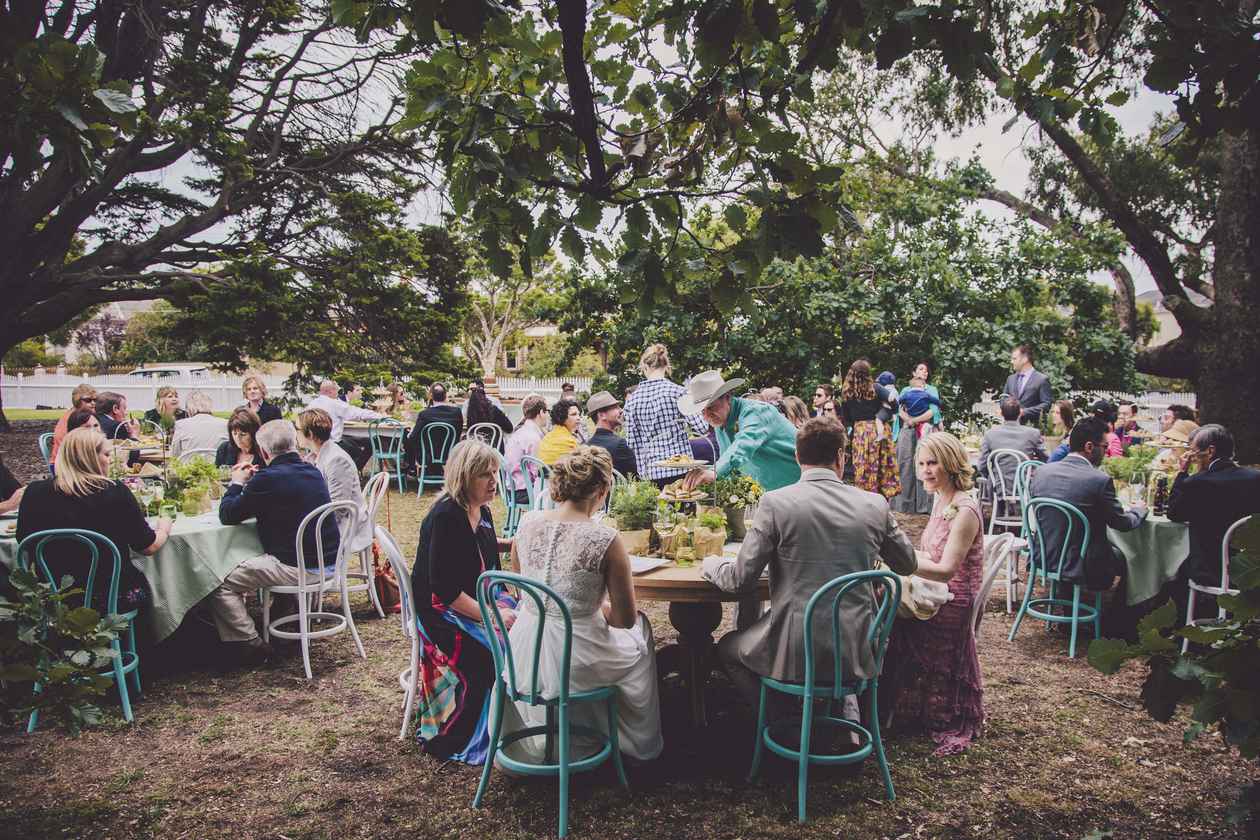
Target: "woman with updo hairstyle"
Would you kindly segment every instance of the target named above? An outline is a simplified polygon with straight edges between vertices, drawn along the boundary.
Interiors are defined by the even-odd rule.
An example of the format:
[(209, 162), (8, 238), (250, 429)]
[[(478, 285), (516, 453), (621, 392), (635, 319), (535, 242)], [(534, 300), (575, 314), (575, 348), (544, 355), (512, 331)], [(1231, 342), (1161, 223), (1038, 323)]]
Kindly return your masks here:
[[(628, 554), (615, 529), (591, 519), (613, 487), (613, 464), (607, 449), (582, 445), (555, 462), (549, 481), (555, 508), (528, 513), (521, 521), (512, 550), (513, 565), (524, 575), (549, 586), (562, 597), (572, 617), (572, 645), (570, 653), (570, 693), (611, 685), (617, 686), (617, 737), (623, 755), (650, 761), (663, 749), (652, 629), (645, 615), (637, 613)], [(565, 640), (563, 623), (556, 620), (544, 621), (538, 668), (542, 697), (559, 696), (558, 678)], [(531, 599), (525, 598), (508, 638), (519, 673), (533, 673), (539, 616)], [(504, 709), (504, 735), (546, 723), (546, 708), (514, 702)], [(608, 716), (601, 704), (577, 704), (569, 708), (574, 728), (587, 727), (608, 735)], [(527, 738), (506, 747), (509, 756), (532, 764), (545, 760), (543, 739)], [(595, 740), (573, 733), (570, 755), (573, 760), (590, 753)]]
[(709, 435), (710, 427), (701, 415), (685, 416), (678, 409), (678, 399), (687, 389), (669, 379), (672, 369), (668, 350), (663, 344), (655, 343), (648, 346), (641, 356), (639, 369), (645, 378), (626, 399), (623, 412), (626, 441), (636, 456), (638, 475), (662, 487), (687, 474), (687, 469), (653, 466), (659, 462), (677, 456), (693, 457), (688, 430), (699, 436)]

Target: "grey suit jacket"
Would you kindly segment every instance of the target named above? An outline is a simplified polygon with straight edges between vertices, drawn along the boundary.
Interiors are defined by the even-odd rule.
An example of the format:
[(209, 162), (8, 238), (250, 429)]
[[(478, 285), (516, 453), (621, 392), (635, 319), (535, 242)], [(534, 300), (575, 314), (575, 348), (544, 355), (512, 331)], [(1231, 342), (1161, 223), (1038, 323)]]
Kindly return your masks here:
[(1030, 373), (1022, 391), (1018, 391), (1018, 374), (1011, 374), (1006, 381), (1004, 393), (1016, 397), (1025, 411), (1020, 423), (1038, 425), (1042, 417), (1049, 408), (1053, 400), (1053, 394), (1049, 380), (1045, 375), (1034, 369)]
[[(1007, 421), (990, 429), (982, 438), (979, 456), (979, 474), (983, 477), (992, 479), (988, 472), (989, 465), (988, 458), (992, 452), (1001, 449), (1015, 450), (1034, 460), (1043, 461), (1047, 460), (1042, 437), (1038, 429), (1034, 427), (1020, 425), (1019, 421)], [(1007, 493), (1013, 492), (1013, 484), (1016, 467), (1014, 460), (1010, 458), (1002, 458), (1000, 464)]]
[[(805, 607), (812, 594), (829, 581), (845, 574), (871, 570), (880, 558), (897, 574), (911, 574), (917, 567), (913, 546), (895, 521), (885, 497), (844, 484), (831, 470), (814, 468), (804, 470), (798, 483), (764, 494), (737, 559), (705, 564), (705, 576), (726, 592), (752, 590), (765, 567), (769, 567), (771, 610), (750, 627), (739, 632), (737, 650), (743, 664), (755, 673), (797, 683), (804, 679), (805, 657), (803, 641)], [(866, 640), (875, 602), (870, 588), (858, 588), (846, 594), (840, 609), (842, 655), (845, 680), (874, 677), (874, 655)], [(830, 609), (815, 610), (815, 657), (817, 682), (834, 680)]]
[[(1090, 525), (1090, 542), (1083, 567), (1077, 550), (1070, 551), (1064, 562), (1062, 576), (1066, 581), (1083, 584), (1092, 589), (1104, 589), (1110, 586), (1113, 577), (1121, 572), (1119, 563), (1107, 540), (1107, 527), (1122, 531), (1129, 531), (1139, 526), (1146, 516), (1135, 511), (1125, 511), (1119, 503), (1111, 477), (1091, 464), (1082, 455), (1070, 454), (1063, 460), (1040, 467), (1034, 473), (1030, 488), (1031, 496), (1052, 498), (1072, 504), (1084, 514)], [(1031, 541), (1035, 552), (1043, 540), (1051, 571), (1056, 568), (1066, 535), (1066, 523), (1064, 517), (1056, 511), (1043, 510), (1038, 513), (1036, 526), (1040, 534), (1040, 541), (1035, 534)], [(1074, 546), (1078, 536), (1073, 533)]]

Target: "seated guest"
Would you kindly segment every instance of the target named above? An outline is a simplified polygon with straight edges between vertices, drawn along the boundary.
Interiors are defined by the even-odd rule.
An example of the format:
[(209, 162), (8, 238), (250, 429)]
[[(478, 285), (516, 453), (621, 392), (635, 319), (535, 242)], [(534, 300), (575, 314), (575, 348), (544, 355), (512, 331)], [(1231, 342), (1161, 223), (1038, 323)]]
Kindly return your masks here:
[(608, 391), (601, 391), (591, 396), (587, 403), (587, 410), (595, 424), (595, 431), (588, 443), (607, 450), (612, 458), (613, 468), (627, 478), (635, 476), (637, 467), (635, 457), (625, 440), (618, 432), (622, 424), (622, 405)]
[[(640, 760), (652, 760), (663, 751), (653, 633), (646, 616), (637, 612), (628, 554), (615, 529), (591, 520), (591, 513), (601, 508), (613, 484), (613, 463), (608, 451), (600, 447), (583, 445), (556, 461), (549, 482), (556, 509), (529, 513), (522, 520), (512, 548), (513, 565), (523, 575), (552, 587), (561, 595), (573, 616), (569, 692), (584, 691), (607, 685), (617, 685), (617, 734), (622, 753)], [(541, 696), (559, 696), (558, 676), (565, 647), (564, 626), (555, 620), (544, 622), (542, 643), (536, 667), (534, 645), (539, 616), (531, 599), (525, 598), (508, 640), (519, 674), (539, 669)], [(504, 734), (547, 723), (548, 709), (517, 702), (505, 708)], [(608, 716), (602, 704), (586, 703), (571, 707), (571, 722), (608, 734)], [(546, 760), (543, 741), (534, 737), (508, 747), (509, 756), (535, 764)], [(589, 754), (594, 739), (576, 733), (570, 751), (574, 758)]]
[(83, 408), (71, 412), (67, 419), (66, 427), (68, 432), (80, 428), (85, 428), (97, 431), (101, 430), (100, 422), (95, 412), (90, 408)]
[(18, 508), (26, 488), (14, 476), (4, 463), (2, 454), (0, 457), (0, 513), (8, 513)]
[(521, 461), (523, 456), (537, 457), (538, 447), (544, 436), (543, 428), (546, 418), (546, 403), (543, 397), (536, 395), (529, 395), (522, 404), (523, 418), (520, 424), (507, 440), (505, 447), (505, 461), (516, 505), (528, 506), (529, 502), (527, 486), (529, 482), (537, 480), (537, 476), (522, 470)]
[(61, 441), (69, 431), (68, 425), (69, 417), (77, 411), (86, 410), (95, 412), (97, 396), (96, 390), (90, 385), (84, 383), (75, 387), (72, 393), (71, 407), (59, 418), (55, 426), (50, 452), (50, 460), (55, 463), (56, 458)]
[[(1034, 426), (1020, 425), (1021, 405), (1017, 399), (1009, 396), (1002, 399), (999, 406), (1004, 422), (988, 430), (982, 438), (979, 455), (978, 469), (981, 476), (993, 482), (995, 489), (997, 485), (996, 476), (989, 476), (989, 457), (992, 452), (1001, 449), (1008, 449), (1022, 453), (1032, 460), (1047, 461), (1041, 432)], [(1008, 494), (1013, 493), (1016, 464), (1013, 458), (1002, 458), (1000, 464), (1004, 486)]]
[[(1180, 460), (1180, 470), (1173, 482), (1168, 504), (1168, 519), (1189, 524), (1190, 549), (1188, 557), (1181, 567), (1173, 591), (1184, 622), (1188, 579), (1203, 585), (1220, 586), (1223, 538), (1229, 527), (1243, 517), (1260, 513), (1260, 470), (1238, 465), (1234, 459), (1234, 438), (1226, 428), (1218, 424), (1206, 424), (1194, 433), (1189, 448)], [(1196, 616), (1212, 615), (1211, 605), (1204, 606), (1196, 599)], [(1194, 476), (1188, 473), (1192, 464), (1198, 468)]]
[[(443, 383), (433, 383), (429, 389), (430, 403), (417, 417), (416, 422), (405, 442), (405, 446), (408, 465), (420, 466), (421, 457), (421, 443), (425, 428), (433, 423), (446, 423), (454, 428), (455, 435), (451, 445), (462, 437), (464, 429), (463, 413), (460, 408), (449, 403), (447, 388)], [(433, 466), (435, 475), (443, 474), (441, 465), (430, 465), (426, 463), (426, 472)]]
[[(842, 424), (830, 417), (810, 419), (796, 434), (795, 451), (801, 470), (799, 481), (764, 494), (737, 558), (704, 558), (703, 576), (726, 592), (750, 592), (768, 566), (770, 579), (771, 609), (748, 628), (727, 633), (718, 644), (718, 657), (740, 693), (753, 708), (757, 708), (761, 675), (798, 684), (804, 680), (803, 615), (808, 600), (821, 586), (841, 575), (874, 569), (879, 559), (900, 575), (916, 571), (915, 553), (882, 496), (843, 483), (846, 437)], [(874, 597), (869, 590), (847, 594), (840, 607), (842, 654), (846, 679), (875, 677), (873, 653), (865, 641), (873, 613)], [(831, 621), (828, 613), (823, 629), (821, 610), (814, 649), (818, 683), (826, 683), (832, 678)]]
[(178, 391), (174, 386), (160, 386), (156, 391), (155, 406), (144, 413), (143, 418), (146, 422), (159, 426), (167, 433), (171, 431), (178, 420), (186, 418), (188, 414), (179, 405), (179, 396)]
[[(326, 483), (316, 466), (304, 463), (296, 451), (296, 435), (292, 423), (277, 419), (261, 426), (256, 439), (266, 465), (255, 473), (251, 464), (239, 463), (232, 469), (231, 482), (219, 506), (219, 519), (223, 525), (236, 525), (256, 516), (258, 533), (264, 552), (237, 565), (209, 597), (219, 639), (233, 647), (242, 663), (257, 663), (269, 658), (271, 650), (259, 637), (254, 622), (245, 608), (244, 596), (265, 586), (298, 585), (296, 538), (299, 525), (312, 510), (331, 501)], [(312, 525), (305, 530), (303, 548), (308, 571), (317, 569), (318, 555), (317, 540), (323, 544), (325, 564), (331, 565), (336, 559), (340, 541), (335, 517), (328, 517), (319, 531)], [(322, 571), (313, 571), (307, 578), (317, 584)]]
[(281, 419), (283, 415), (279, 407), (266, 401), (267, 391), (266, 385), (261, 378), (255, 375), (249, 375), (242, 381), (242, 391), (247, 403), (241, 407), (250, 409), (257, 417), (260, 425), (274, 420)]
[(1118, 418), (1118, 413), (1115, 405), (1106, 400), (1100, 400), (1091, 405), (1091, 412), (1095, 418), (1106, 424), (1107, 431), (1104, 457), (1123, 457), (1123, 446), (1119, 436), (1115, 431), (1115, 424)]
[(1185, 421), (1198, 427), (1198, 413), (1192, 408), (1182, 404), (1170, 404), (1160, 417), (1160, 432), (1167, 432), (1179, 421)]
[(212, 403), (209, 396), (199, 391), (194, 391), (187, 398), (186, 405), (189, 416), (176, 421), (170, 444), (170, 455), (177, 460), (196, 450), (208, 450), (216, 455), (202, 454), (208, 460), (217, 459), (217, 452), (223, 442), (229, 437), (227, 421), (214, 415)]
[(1188, 449), (1193, 438), (1200, 426), (1192, 420), (1177, 419), (1152, 442), (1160, 448), (1151, 465), (1151, 470), (1160, 472), (1171, 471), (1178, 468), (1182, 457)]
[(1137, 405), (1129, 401), (1120, 401), (1117, 407), (1118, 416), (1115, 431), (1120, 438), (1122, 445), (1126, 448), (1130, 445), (1133, 437), (1141, 438), (1144, 436), (1137, 419)]
[[(19, 511), (16, 536), (18, 541), (38, 531), (63, 528), (87, 529), (102, 534), (116, 546), (122, 560), (119, 578), (118, 611), (125, 612), (137, 609), (149, 600), (144, 576), (130, 561), (131, 550), (152, 556), (166, 543), (171, 527), (170, 520), (158, 519), (156, 532), (148, 523), (134, 495), (123, 483), (108, 478), (112, 445), (97, 429), (79, 428), (67, 433), (58, 454), (54, 478), (30, 483), (25, 489)], [(76, 586), (86, 586), (89, 558), (86, 548), (78, 549), (62, 541), (49, 553), (58, 559), (49, 567), (55, 575), (70, 574), (76, 578)], [(93, 606), (102, 608), (112, 575), (111, 558), (102, 553), (93, 584)]]
[[(423, 520), (411, 578), (418, 623), (423, 633), (423, 655), (419, 684), (417, 738), (426, 754), (471, 764), (484, 764), (489, 750), (489, 735), (484, 710), (494, 679), (494, 665), (476, 597), (476, 581), (481, 572), (499, 569), (499, 546), (490, 507), (497, 495), (499, 454), (481, 441), (463, 441), (453, 448), (444, 477), (444, 489)], [(503, 610), (509, 629), (516, 616), (510, 608)]]
[(409, 406), (410, 402), (402, 386), (399, 382), (393, 382), (386, 388), (390, 402), (387, 413), (390, 417), (401, 418)]
[(333, 423), (330, 440), (345, 449), (355, 462), (357, 468), (361, 470), (371, 457), (370, 448), (353, 439), (343, 437), (345, 421), (369, 421), (387, 416), (374, 411), (356, 407), (345, 401), (338, 398), (339, 391), (337, 382), (330, 380), (323, 380), (319, 387), (319, 393), (306, 408), (319, 408), (328, 413)]
[(981, 673), (977, 657), (971, 613), (983, 579), (983, 518), (978, 501), (971, 492), (972, 473), (963, 444), (950, 433), (942, 432), (924, 436), (916, 450), (916, 475), (926, 491), (934, 495), (932, 514), (922, 535), (916, 575), (947, 584), (953, 599), (943, 603), (931, 619), (896, 618), (886, 659), (884, 680), (889, 690), (880, 696), (887, 699), (896, 725), (904, 728), (915, 727), (929, 732), (936, 746), (934, 756), (962, 753), (981, 732), (984, 719)]
[(350, 405), (358, 407), (362, 405), (364, 394), (364, 389), (361, 383), (345, 383), (341, 398)]
[(551, 466), (562, 456), (574, 450), (579, 443), (576, 433), (581, 421), (580, 410), (574, 400), (562, 399), (551, 407), (550, 415), (552, 427), (539, 444), (538, 456), (546, 465)]
[[(512, 433), (513, 427), (511, 420), (507, 417), (500, 407), (491, 402), (484, 389), (474, 386), (469, 390), (469, 396), (466, 406), (466, 415), (467, 425), (470, 429), (476, 424), (488, 423), (496, 426), (502, 430), (504, 438)], [(502, 451), (503, 445), (501, 440), (498, 448)]]
[(1050, 454), (1048, 462), (1053, 463), (1062, 460), (1070, 451), (1069, 437), (1075, 422), (1075, 407), (1071, 400), (1057, 400), (1052, 406), (1051, 417), (1055, 434), (1060, 435), (1062, 439), (1058, 446)]
[(109, 439), (135, 439), (138, 434), (138, 424), (129, 421), (127, 399), (125, 395), (112, 392), (102, 392), (97, 395), (96, 410), (102, 433)]
[[(1094, 591), (1114, 590), (1119, 586), (1124, 572), (1124, 562), (1107, 540), (1107, 528), (1128, 532), (1139, 526), (1148, 512), (1142, 503), (1126, 512), (1119, 503), (1112, 478), (1098, 468), (1104, 458), (1107, 424), (1095, 417), (1088, 417), (1075, 424), (1070, 437), (1070, 454), (1061, 461), (1041, 467), (1032, 475), (1030, 495), (1069, 502), (1083, 513), (1090, 525), (1090, 542), (1082, 565), (1079, 552), (1069, 551), (1064, 561), (1061, 577), (1070, 584), (1077, 584)], [(1042, 532), (1049, 563), (1057, 565), (1066, 535), (1066, 520), (1056, 511), (1041, 510), (1038, 514), (1038, 529)], [(1079, 528), (1073, 528), (1073, 540), (1079, 533)], [(1033, 551), (1037, 550), (1038, 541), (1033, 539)]]
[(215, 458), (215, 465), (234, 467), (240, 464), (252, 465), (257, 468), (265, 466), (256, 441), (256, 436), (262, 424), (259, 417), (248, 407), (243, 406), (234, 410), (227, 422), (228, 438), (218, 448)]
[(367, 509), (359, 479), (359, 472), (350, 456), (338, 446), (330, 445), (331, 419), (328, 414), (320, 409), (308, 409), (298, 414), (297, 427), (303, 443), (313, 452), (313, 462), (324, 478), (332, 501), (352, 501), (358, 506), (357, 513), (352, 515), (344, 511), (338, 511), (337, 516), (341, 539), (348, 544), (348, 551), (357, 553), (371, 546), (374, 530), (367, 519)]

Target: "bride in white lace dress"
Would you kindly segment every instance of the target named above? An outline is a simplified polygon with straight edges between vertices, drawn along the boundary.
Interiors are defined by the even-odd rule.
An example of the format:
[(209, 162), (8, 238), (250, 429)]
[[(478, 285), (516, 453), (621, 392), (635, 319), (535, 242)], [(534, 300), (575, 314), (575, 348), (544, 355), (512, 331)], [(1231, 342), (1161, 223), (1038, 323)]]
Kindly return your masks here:
[[(549, 481), (556, 508), (534, 512), (521, 519), (511, 558), (521, 574), (548, 585), (564, 599), (571, 613), (573, 636), (571, 651), (570, 692), (582, 691), (604, 686), (617, 686), (618, 735), (622, 754), (645, 761), (657, 757), (662, 749), (654, 644), (648, 619), (636, 610), (628, 556), (615, 530), (590, 519), (612, 487), (612, 463), (606, 449), (581, 446), (555, 463)], [(541, 695), (551, 698), (559, 695), (559, 675), (565, 631), (558, 608), (550, 607), (544, 624), (539, 673)], [(539, 618), (531, 598), (524, 597), (509, 638), (521, 690), (527, 691)], [(545, 707), (517, 702), (505, 709), (503, 734), (546, 723)], [(575, 703), (570, 706), (570, 722), (608, 733), (607, 716), (604, 703)], [(544, 763), (544, 739), (535, 736), (508, 746), (508, 755), (523, 762)], [(592, 741), (574, 734), (570, 756), (577, 759), (592, 752)]]

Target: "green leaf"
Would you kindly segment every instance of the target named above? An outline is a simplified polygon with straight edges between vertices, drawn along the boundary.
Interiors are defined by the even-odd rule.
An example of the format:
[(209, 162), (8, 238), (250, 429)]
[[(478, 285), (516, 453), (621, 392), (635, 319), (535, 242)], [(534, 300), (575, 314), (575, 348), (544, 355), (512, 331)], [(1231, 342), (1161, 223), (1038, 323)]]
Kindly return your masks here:
[(1123, 640), (1117, 639), (1100, 638), (1092, 641), (1088, 649), (1087, 660), (1091, 666), (1105, 674), (1115, 673), (1125, 661), (1139, 655), (1139, 651)]
[(647, 211), (641, 204), (635, 204), (628, 209), (625, 215), (625, 219), (628, 231), (640, 239), (646, 236), (650, 228), (650, 222)]
[(1010, 100), (1014, 98), (1015, 92), (1014, 82), (1009, 76), (1003, 75), (998, 81), (996, 85), (996, 91), (999, 96), (1005, 99)]
[(561, 238), (562, 250), (575, 262), (581, 264), (586, 258), (586, 244), (583, 238), (573, 226), (569, 225), (564, 227)]
[(747, 220), (747, 213), (741, 205), (733, 203), (727, 206), (723, 212), (723, 216), (728, 225), (736, 232), (744, 230)]
[(1106, 97), (1105, 102), (1110, 105), (1118, 107), (1124, 105), (1130, 98), (1128, 91), (1118, 90)]
[(0, 667), (0, 680), (15, 682), (34, 682), (40, 678), (40, 674), (38, 670), (30, 665), (18, 664), (11, 664)]
[(1200, 723), (1209, 724), (1216, 722), (1224, 715), (1228, 705), (1227, 697), (1223, 689), (1207, 690), (1196, 704), (1192, 713), (1192, 719)]
[(774, 4), (769, 0), (753, 0), (752, 11), (754, 21), (759, 32), (765, 40), (773, 42), (779, 40), (780, 30), (778, 14)]
[(100, 615), (97, 611), (87, 607), (78, 607), (68, 612), (63, 621), (64, 625), (72, 632), (82, 634), (90, 631), (100, 622)]
[(584, 195), (578, 200), (574, 223), (579, 227), (590, 232), (596, 231), (602, 219), (602, 207), (599, 200), (589, 195)]
[(88, 125), (83, 119), (79, 111), (71, 106), (65, 105), (58, 105), (57, 110), (65, 120), (73, 126), (81, 131), (88, 131)]
[(1138, 632), (1142, 633), (1152, 630), (1158, 631), (1170, 628), (1176, 623), (1177, 613), (1175, 603), (1170, 599), (1161, 606), (1141, 619), (1138, 624)]

